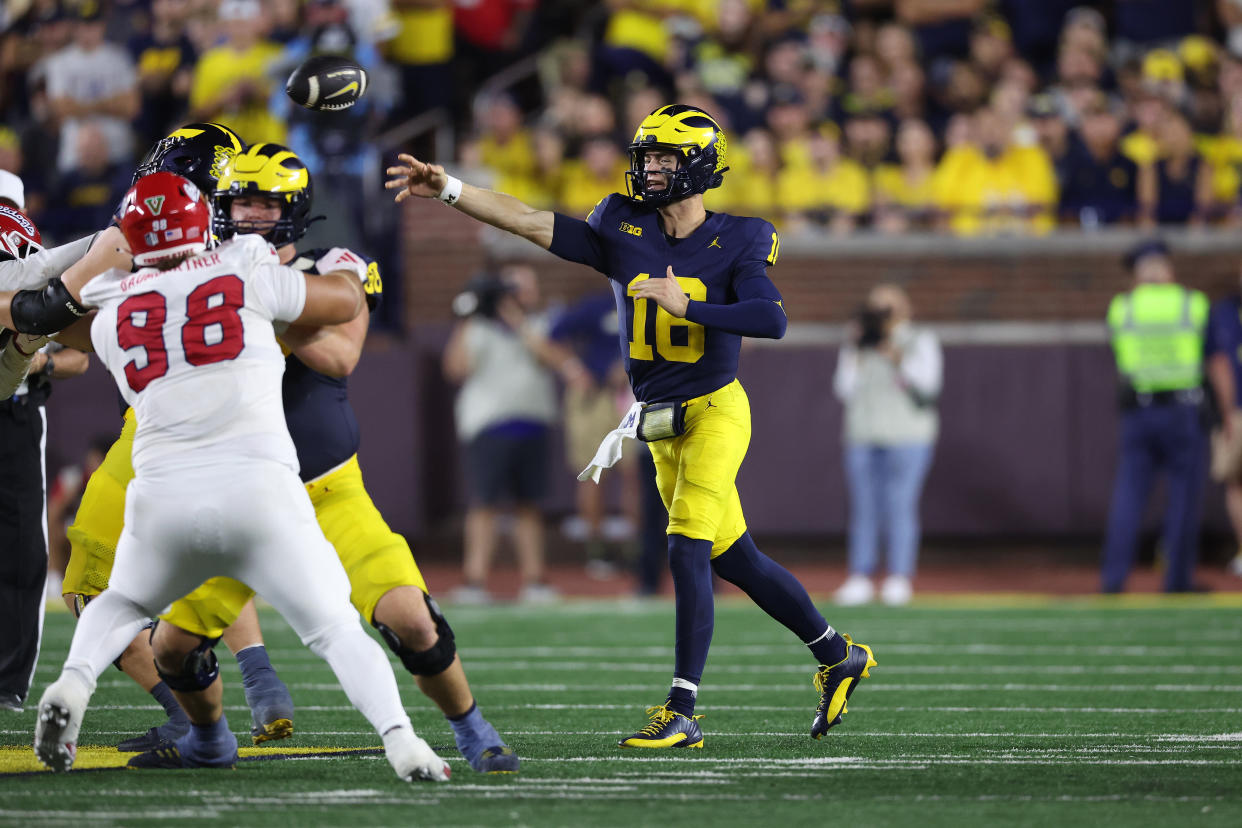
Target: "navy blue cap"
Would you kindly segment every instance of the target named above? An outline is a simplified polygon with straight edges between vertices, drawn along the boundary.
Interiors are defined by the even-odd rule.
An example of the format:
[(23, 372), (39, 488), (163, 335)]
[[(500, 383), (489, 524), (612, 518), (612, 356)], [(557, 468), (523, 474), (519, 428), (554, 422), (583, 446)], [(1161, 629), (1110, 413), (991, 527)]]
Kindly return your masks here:
[(1170, 252), (1168, 245), (1161, 238), (1149, 238), (1138, 243), (1125, 253), (1124, 262), (1127, 270), (1133, 270), (1141, 259), (1151, 255), (1169, 256)]

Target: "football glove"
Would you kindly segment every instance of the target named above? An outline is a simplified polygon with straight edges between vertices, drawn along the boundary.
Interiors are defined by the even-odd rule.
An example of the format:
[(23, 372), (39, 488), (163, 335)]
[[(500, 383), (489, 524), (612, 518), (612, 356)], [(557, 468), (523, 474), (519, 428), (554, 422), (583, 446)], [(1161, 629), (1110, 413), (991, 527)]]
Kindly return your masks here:
[(367, 262), (360, 256), (345, 248), (335, 246), (315, 263), (316, 271), (322, 274), (337, 270), (349, 271), (355, 273), (364, 287), (368, 280)]

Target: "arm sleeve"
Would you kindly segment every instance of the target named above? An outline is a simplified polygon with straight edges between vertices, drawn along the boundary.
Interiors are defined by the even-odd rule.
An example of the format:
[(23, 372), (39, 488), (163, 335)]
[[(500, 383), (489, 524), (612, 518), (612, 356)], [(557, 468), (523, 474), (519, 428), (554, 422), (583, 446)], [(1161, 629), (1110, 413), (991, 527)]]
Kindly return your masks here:
[(301, 272), (282, 265), (264, 264), (254, 269), (252, 278), (247, 282), (248, 289), (255, 300), (256, 309), (274, 321), (292, 322), (300, 316), (305, 306), (307, 276)]
[(934, 334), (929, 331), (922, 331), (914, 338), (910, 347), (903, 355), (899, 369), (902, 378), (908, 387), (922, 400), (929, 401), (936, 399), (940, 394), (943, 378), (943, 360), (940, 345)]
[(589, 266), (601, 273), (607, 275), (604, 246), (598, 231), (602, 224), (604, 215), (610, 207), (613, 196), (609, 195), (597, 203), (585, 220), (575, 219), (560, 213), (554, 213), (554, 228), (552, 241), (549, 247), (549, 251), (561, 258)]
[(779, 300), (764, 298), (754, 298), (727, 304), (714, 304), (692, 301), (687, 306), (686, 319), (704, 326), (743, 336), (778, 339), (784, 336), (788, 322)]
[(93, 235), (53, 248), (41, 250), (22, 260), (11, 260), (0, 263), (0, 289), (11, 290), (34, 289), (42, 286), (50, 279), (61, 276), (66, 269), (80, 259), (87, 251), (95, 236)]
[(752, 245), (735, 267), (733, 286), (737, 301), (727, 304), (713, 304), (691, 301), (687, 307), (686, 318), (690, 321), (727, 332), (750, 337), (780, 339), (786, 333), (787, 319), (782, 304), (781, 295), (767, 274), (766, 268), (775, 263), (779, 249), (778, 237), (771, 223), (762, 222), (753, 240)]

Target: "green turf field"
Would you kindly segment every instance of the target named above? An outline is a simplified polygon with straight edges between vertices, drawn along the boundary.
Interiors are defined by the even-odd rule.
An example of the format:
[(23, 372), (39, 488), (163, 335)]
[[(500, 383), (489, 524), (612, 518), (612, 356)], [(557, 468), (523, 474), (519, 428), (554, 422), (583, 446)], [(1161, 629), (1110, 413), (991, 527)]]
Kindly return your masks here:
[[(788, 634), (751, 605), (730, 599), (718, 606), (715, 643), (699, 698), (706, 748), (679, 752), (621, 752), (614, 744), (644, 722), (643, 707), (661, 701), (671, 673), (671, 603), (573, 602), (550, 608), (450, 608), (469, 676), (483, 708), (524, 759), (520, 776), (478, 777), (458, 758), (448, 726), (404, 679), (401, 686), (416, 728), (453, 766), (448, 784), (400, 784), (380, 756), (243, 761), (236, 771), (141, 772), (112, 769), (7, 775), (0, 779), (0, 824), (84, 826), (220, 825), (307, 826), (492, 826), (805, 825), (982, 826), (999, 825), (1242, 826), (1242, 601), (1222, 597), (1182, 602), (942, 602), (901, 609), (830, 610), (831, 622), (873, 646), (879, 665), (854, 695), (843, 724), (818, 743), (806, 736), (816, 701), (808, 655)], [(374, 747), (379, 743), (321, 663), (303, 648), (277, 615), (263, 615), (271, 655), (299, 703), (294, 738), (258, 752), (267, 756), (287, 748)], [(81, 745), (107, 745), (157, 722), (157, 707), (111, 669), (103, 678), (82, 732)], [(24, 714), (0, 713), (0, 771), (26, 767), (34, 718), (32, 701)], [(73, 628), (69, 615), (50, 614), (33, 700), (57, 673)], [(236, 733), (249, 726), (233, 660), (222, 650), (228, 715)], [(80, 748), (80, 763), (116, 755)]]

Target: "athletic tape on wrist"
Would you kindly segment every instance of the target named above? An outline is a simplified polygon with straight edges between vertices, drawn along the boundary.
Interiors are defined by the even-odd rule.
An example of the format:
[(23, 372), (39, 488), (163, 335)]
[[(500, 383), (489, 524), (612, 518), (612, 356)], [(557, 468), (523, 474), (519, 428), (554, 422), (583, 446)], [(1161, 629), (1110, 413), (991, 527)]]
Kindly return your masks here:
[(451, 205), (458, 201), (461, 195), (463, 184), (461, 180), (448, 174), (445, 186), (438, 195), (438, 199), (447, 204)]

